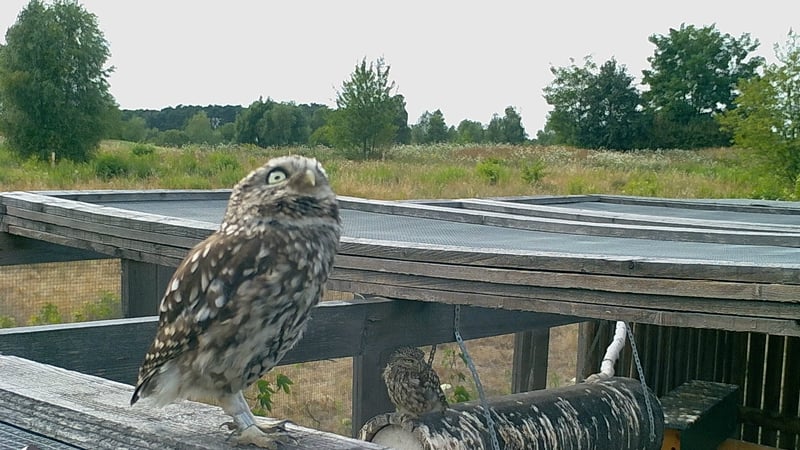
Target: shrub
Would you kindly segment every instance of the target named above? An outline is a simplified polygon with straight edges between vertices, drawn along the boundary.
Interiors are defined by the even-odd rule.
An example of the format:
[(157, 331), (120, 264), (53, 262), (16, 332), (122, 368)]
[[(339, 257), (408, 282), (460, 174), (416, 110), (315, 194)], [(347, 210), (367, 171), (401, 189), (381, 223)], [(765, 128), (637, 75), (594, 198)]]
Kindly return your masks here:
[(494, 158), (490, 158), (478, 163), (476, 167), (476, 170), (479, 176), (491, 185), (495, 185), (502, 179), (507, 177), (507, 169), (502, 164), (501, 160)]
[(546, 172), (546, 166), (543, 160), (536, 160), (535, 161), (527, 163), (522, 166), (522, 178), (526, 183), (531, 184), (535, 183), (539, 181), (545, 176)]
[(101, 153), (96, 156), (93, 162), (95, 175), (104, 180), (108, 180), (112, 178), (125, 176), (129, 173), (131, 168), (128, 160), (121, 156), (113, 153)]
[(131, 149), (131, 153), (135, 156), (147, 156), (151, 155), (155, 153), (155, 148), (153, 145), (141, 143), (136, 143), (138, 144), (133, 145)]
[(57, 306), (51, 303), (47, 303), (42, 307), (38, 313), (29, 319), (29, 325), (36, 325), (57, 324), (62, 322), (62, 318)]
[(111, 292), (103, 292), (99, 300), (95, 302), (86, 302), (79, 311), (74, 314), (74, 318), (77, 322), (109, 319), (121, 317), (121, 302), (119, 297), (115, 294)]
[(15, 317), (4, 315), (0, 315), (0, 328), (10, 328), (15, 327), (17, 326)]

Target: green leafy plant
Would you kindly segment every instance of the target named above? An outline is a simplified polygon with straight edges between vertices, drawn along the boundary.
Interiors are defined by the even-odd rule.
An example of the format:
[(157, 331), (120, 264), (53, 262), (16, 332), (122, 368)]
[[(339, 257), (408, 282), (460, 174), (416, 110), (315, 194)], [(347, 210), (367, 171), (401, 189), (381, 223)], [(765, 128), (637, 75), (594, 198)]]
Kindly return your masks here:
[(36, 325), (57, 324), (62, 322), (62, 318), (57, 306), (51, 303), (47, 303), (42, 307), (38, 313), (29, 319), (29, 325)]
[(443, 363), (448, 373), (451, 373), (455, 380), (450, 380), (450, 384), (453, 388), (452, 392), (448, 394), (448, 401), (452, 403), (458, 403), (468, 401), (473, 397), (465, 385), (467, 381), (467, 376), (461, 369), (467, 367), (466, 361), (463, 353), (459, 352), (451, 348), (446, 348), (443, 353)]
[(276, 376), (274, 383), (264, 379), (260, 379), (255, 383), (258, 391), (256, 398), (259, 405), (252, 409), (253, 414), (260, 416), (266, 416), (268, 412), (272, 412), (273, 402), (272, 395), (282, 391), (287, 394), (291, 393), (292, 380), (287, 376), (279, 372)]
[(536, 160), (531, 162), (530, 162), (523, 165), (521, 170), (522, 172), (522, 178), (526, 183), (531, 184), (535, 183), (541, 180), (546, 174), (546, 164), (541, 160)]
[(127, 159), (120, 155), (112, 153), (101, 153), (96, 156), (93, 162), (96, 176), (104, 180), (108, 180), (113, 178), (126, 176), (130, 171), (130, 165)]
[(453, 403), (457, 403), (464, 402), (471, 400), (471, 396), (469, 392), (464, 385), (459, 385), (454, 387), (452, 397)]
[(17, 326), (15, 317), (4, 315), (0, 315), (0, 328), (10, 328), (15, 327)]
[(114, 293), (106, 291), (102, 293), (100, 299), (95, 302), (86, 302), (79, 311), (74, 314), (74, 320), (77, 322), (99, 320), (103, 320), (121, 317), (121, 302), (119, 297)]
[(476, 166), (476, 170), (479, 176), (489, 183), (491, 186), (497, 184), (501, 179), (506, 177), (507, 173), (507, 169), (503, 165), (501, 160), (494, 158), (490, 158), (480, 162)]

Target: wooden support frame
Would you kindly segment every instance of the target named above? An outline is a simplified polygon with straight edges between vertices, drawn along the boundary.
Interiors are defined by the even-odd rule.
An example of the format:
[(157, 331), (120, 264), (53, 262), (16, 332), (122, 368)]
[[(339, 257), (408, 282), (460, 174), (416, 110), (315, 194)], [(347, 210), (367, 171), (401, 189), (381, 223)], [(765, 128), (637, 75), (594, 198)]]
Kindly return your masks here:
[(540, 329), (516, 333), (514, 343), (514, 351), (512, 371), (512, 393), (517, 393), (545, 389), (547, 385), (550, 332), (549, 328)]
[(160, 302), (175, 268), (160, 265), (141, 262), (123, 258), (122, 263), (121, 289), (122, 295), (122, 311), (124, 317), (141, 317), (157, 315)]
[[(282, 364), (346, 357), (353, 357), (354, 370), (353, 391), (353, 427), (356, 432), (369, 418), (392, 409), (380, 375), (391, 351), (400, 346), (422, 346), (454, 341), (452, 323), (454, 305), (379, 298), (351, 302), (329, 301), (320, 303), (314, 310), (303, 339), (282, 359)], [(130, 384), (135, 382), (138, 368), (156, 330), (157, 317), (145, 317), (83, 323), (0, 329), (0, 353), (13, 355)], [(465, 306), (461, 308), (460, 331), (465, 340), (531, 330), (546, 329), (579, 321), (577, 317)]]

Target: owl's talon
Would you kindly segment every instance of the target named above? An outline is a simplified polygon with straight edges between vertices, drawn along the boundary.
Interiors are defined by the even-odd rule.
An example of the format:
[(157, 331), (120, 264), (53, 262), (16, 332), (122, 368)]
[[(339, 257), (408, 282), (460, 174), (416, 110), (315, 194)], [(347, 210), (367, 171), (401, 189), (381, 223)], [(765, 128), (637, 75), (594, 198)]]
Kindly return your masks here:
[(268, 418), (262, 417), (256, 417), (256, 426), (266, 433), (270, 433), (289, 432), (286, 428), (286, 423), (292, 423), (289, 419), (279, 419), (272, 420)]
[(236, 444), (241, 446), (252, 445), (262, 448), (273, 450), (278, 450), (278, 444), (285, 444), (296, 443), (296, 440), (287, 432), (279, 427), (269, 427), (265, 429), (256, 425), (252, 425), (243, 430), (234, 432), (232, 436)]
[(235, 422), (231, 421), (229, 422), (227, 422), (220, 424), (219, 428), (223, 428), (224, 427), (228, 429), (229, 431), (233, 431), (237, 429), (238, 428)]

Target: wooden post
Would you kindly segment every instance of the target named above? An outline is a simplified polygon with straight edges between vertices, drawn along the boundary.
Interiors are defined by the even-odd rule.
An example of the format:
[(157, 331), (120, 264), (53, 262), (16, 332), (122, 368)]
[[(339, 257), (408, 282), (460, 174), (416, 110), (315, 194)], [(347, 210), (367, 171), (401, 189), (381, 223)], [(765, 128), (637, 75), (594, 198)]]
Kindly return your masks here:
[(579, 323), (579, 331), (577, 351), (576, 378), (576, 382), (580, 382), (586, 379), (590, 375), (597, 372), (600, 368), (599, 363), (601, 357), (596, 354), (593, 343), (598, 333), (600, 321), (595, 320)]
[(122, 309), (124, 317), (139, 317), (157, 315), (159, 304), (175, 268), (135, 261), (122, 258)]
[(515, 333), (514, 351), (512, 373), (512, 393), (524, 392), (546, 388), (549, 350), (549, 328)]
[(361, 426), (375, 416), (395, 409), (389, 398), (381, 374), (383, 369), (388, 362), (390, 348), (384, 352), (370, 351), (353, 357), (352, 406), (352, 436), (356, 436)]

